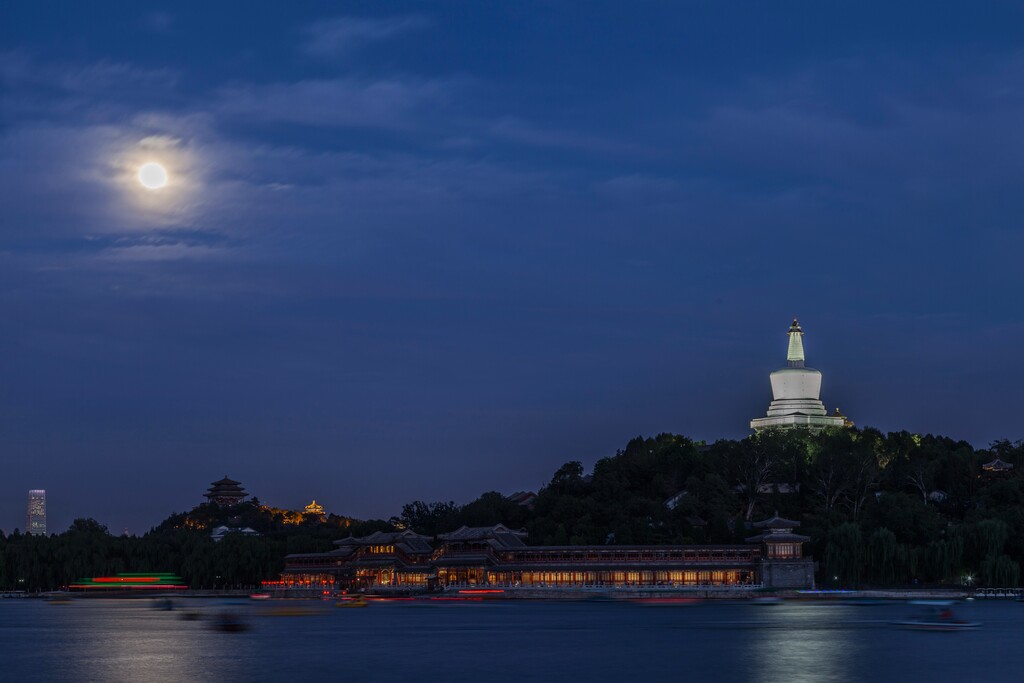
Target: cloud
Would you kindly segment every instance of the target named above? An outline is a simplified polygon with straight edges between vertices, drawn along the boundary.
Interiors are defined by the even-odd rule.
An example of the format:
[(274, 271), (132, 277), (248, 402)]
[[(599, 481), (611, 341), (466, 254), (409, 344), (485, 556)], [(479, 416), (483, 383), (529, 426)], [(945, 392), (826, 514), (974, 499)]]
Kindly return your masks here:
[(156, 91), (175, 87), (178, 82), (180, 73), (170, 68), (148, 69), (128, 63), (104, 60), (84, 65), (41, 63), (25, 51), (14, 51), (0, 54), (0, 83), (11, 89), (37, 87), (56, 88), (66, 93), (83, 94), (94, 97), (110, 91), (132, 92), (138, 94), (139, 88)]
[[(6, 207), (0, 222), (0, 238), (20, 242), (53, 239), (62, 240), (72, 236), (135, 233), (151, 230), (192, 225), (205, 212), (210, 190), (216, 191), (216, 179), (209, 176), (219, 163), (207, 150), (211, 139), (208, 132), (192, 125), (194, 119), (161, 116), (159, 126), (152, 126), (149, 116), (100, 124), (44, 121), (19, 123), (0, 134), (0, 199)], [(154, 192), (144, 189), (135, 177), (141, 164), (155, 160), (167, 169), (171, 181), (166, 188)]]
[(491, 124), (488, 129), (492, 136), (514, 142), (537, 147), (559, 148), (585, 152), (610, 155), (651, 156), (654, 151), (632, 143), (603, 136), (574, 131), (559, 130), (541, 127), (516, 118), (507, 116), (499, 119)]
[(124, 262), (176, 261), (227, 257), (229, 251), (224, 248), (206, 245), (192, 244), (181, 241), (155, 241), (150, 243), (127, 244), (122, 246), (115, 246), (105, 250), (98, 255), (99, 259)]
[(165, 11), (151, 11), (144, 15), (139, 24), (144, 28), (157, 33), (165, 33), (169, 32), (175, 22), (175, 17), (171, 14)]
[(366, 81), (348, 78), (329, 80), (307, 80), (291, 83), (278, 83), (266, 85), (240, 84), (227, 87), (221, 90), (217, 111), (224, 115), (252, 120), (331, 127), (360, 127), (394, 129), (409, 129), (417, 127), (420, 121), (429, 120), (432, 111), (440, 111), (452, 97), (457, 85), (454, 81), (426, 81), (398, 78)]
[(305, 42), (302, 48), (306, 54), (318, 57), (334, 57), (351, 51), (369, 43), (384, 40), (405, 32), (424, 28), (430, 23), (419, 15), (385, 19), (368, 19), (348, 17), (341, 17), (317, 21), (305, 29)]

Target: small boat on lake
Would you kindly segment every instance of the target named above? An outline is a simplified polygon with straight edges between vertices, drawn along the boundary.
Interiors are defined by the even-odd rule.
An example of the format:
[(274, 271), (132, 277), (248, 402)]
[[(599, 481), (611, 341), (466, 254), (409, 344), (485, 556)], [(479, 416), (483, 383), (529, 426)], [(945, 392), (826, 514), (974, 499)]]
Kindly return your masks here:
[(234, 633), (248, 631), (250, 625), (242, 619), (239, 615), (231, 612), (222, 612), (216, 616), (210, 626), (210, 628), (217, 631)]
[(777, 605), (783, 602), (782, 598), (775, 596), (757, 596), (750, 599), (751, 604), (762, 605)]
[(357, 596), (350, 599), (340, 601), (336, 603), (336, 607), (341, 608), (363, 608), (368, 606), (368, 602), (363, 596)]
[(302, 605), (282, 605), (271, 609), (266, 614), (266, 616), (277, 617), (297, 617), (316, 616), (323, 613), (320, 609)]
[(631, 600), (632, 603), (648, 606), (680, 606), (697, 604), (703, 602), (700, 598), (679, 596), (673, 596), (671, 597), (653, 597), (639, 598)]
[(982, 622), (970, 621), (958, 618), (952, 610), (952, 602), (938, 601), (930, 602), (922, 601), (913, 604), (921, 604), (929, 606), (929, 610), (919, 615), (906, 620), (893, 622), (893, 624), (906, 629), (924, 631), (936, 631), (951, 632), (978, 629)]

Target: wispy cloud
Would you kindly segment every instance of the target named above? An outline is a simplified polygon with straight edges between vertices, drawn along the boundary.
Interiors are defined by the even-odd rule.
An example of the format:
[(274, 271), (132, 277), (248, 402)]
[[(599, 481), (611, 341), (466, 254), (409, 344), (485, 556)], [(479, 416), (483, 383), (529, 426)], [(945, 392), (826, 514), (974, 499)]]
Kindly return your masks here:
[(319, 57), (334, 57), (351, 51), (369, 43), (387, 39), (408, 31), (425, 28), (430, 23), (424, 18), (418, 15), (384, 19), (369, 19), (349, 17), (341, 17), (317, 21), (305, 29), (305, 40), (302, 50), (309, 55)]
[(83, 65), (43, 63), (24, 51), (15, 51), (0, 54), (0, 83), (10, 88), (22, 88), (36, 86), (44, 86), (72, 93), (87, 93), (94, 96), (100, 91), (137, 89), (141, 87), (156, 89), (170, 88), (178, 83), (179, 73), (172, 69), (147, 69), (128, 63), (105, 60)]
[(591, 153), (621, 155), (622, 154), (648, 156), (654, 154), (653, 150), (625, 141), (584, 132), (563, 130), (541, 127), (514, 117), (502, 117), (489, 126), (489, 131), (492, 136), (517, 143), (539, 147), (559, 148)]
[(140, 24), (142, 27), (157, 33), (166, 33), (170, 31), (175, 22), (175, 17), (168, 12), (157, 10), (148, 13), (142, 17)]
[[(98, 257), (102, 260), (125, 262), (175, 261), (220, 258), (226, 257), (229, 252), (224, 248), (190, 244), (183, 242), (159, 242), (144, 244), (133, 244), (113, 247), (103, 251)], [(237, 255), (232, 253), (233, 258)]]
[(218, 110), (223, 114), (261, 121), (323, 126), (349, 126), (398, 129), (415, 127), (418, 116), (429, 116), (430, 110), (441, 108), (448, 102), (457, 86), (454, 81), (426, 81), (398, 78), (366, 81), (349, 78), (327, 80), (312, 80), (264, 85), (242, 84), (227, 87), (222, 90)]

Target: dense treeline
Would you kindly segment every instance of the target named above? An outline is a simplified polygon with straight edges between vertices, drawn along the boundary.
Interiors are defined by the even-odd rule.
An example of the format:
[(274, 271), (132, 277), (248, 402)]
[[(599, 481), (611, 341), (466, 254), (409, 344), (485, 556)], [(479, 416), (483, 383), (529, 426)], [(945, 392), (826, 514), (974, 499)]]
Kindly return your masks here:
[[(588, 475), (579, 461), (564, 464), (539, 494), (530, 512), (491, 492), (468, 505), (414, 503), (405, 507), (401, 521), (424, 534), (488, 520), (527, 529), (534, 544), (598, 544), (733, 543), (752, 535), (746, 523), (777, 513), (802, 521), (800, 532), (813, 538), (807, 549), (820, 562), (819, 583), (826, 586), (979, 584), (993, 586), (1018, 586), (1024, 553), (1024, 445), (1001, 440), (980, 451), (963, 441), (903, 432), (883, 434), (873, 429), (837, 429), (815, 434), (799, 431), (761, 433), (740, 441), (723, 440), (706, 446), (672, 434), (633, 439), (622, 452), (599, 461)], [(1002, 475), (983, 472), (981, 465), (997, 458), (1016, 467)]]
[[(335, 516), (306, 515), (262, 506), (257, 499), (225, 510), (206, 503), (189, 512), (175, 514), (142, 537), (112, 536), (104, 525), (88, 519), (76, 519), (66, 532), (45, 537), (15, 533), (5, 537), (0, 533), (0, 589), (35, 591), (62, 588), (82, 578), (112, 575), (121, 572), (176, 572), (191, 586), (198, 588), (256, 587), (260, 581), (276, 579), (283, 568), (283, 558), (288, 553), (322, 552), (333, 548), (332, 541), (352, 533), (359, 535), (392, 528), (387, 522), (362, 522)], [(229, 534), (215, 543), (209, 531), (220, 524), (251, 528), (262, 535)]]
[[(114, 537), (93, 520), (77, 520), (68, 531), (50, 538), (0, 534), (0, 589), (44, 590), (63, 586), (79, 578), (128, 571), (174, 571), (195, 587), (246, 586), (277, 577), (287, 553), (326, 551), (337, 538), (405, 527), (431, 536), (465, 526), (500, 524), (527, 530), (532, 544), (610, 544), (735, 543), (752, 534), (746, 523), (775, 513), (802, 521), (801, 532), (813, 538), (807, 549), (820, 562), (819, 583), (839, 586), (939, 584), (1019, 585), (1024, 552), (1024, 445), (1002, 441), (980, 451), (963, 441), (900, 432), (884, 434), (872, 429), (841, 429), (815, 434), (804, 432), (766, 432), (738, 441), (724, 440), (708, 445), (670, 434), (635, 439), (615, 455), (598, 461), (589, 475), (577, 460), (561, 466), (528, 509), (492, 491), (467, 504), (411, 502), (392, 520), (360, 522), (344, 517), (309, 515), (267, 507), (254, 500), (227, 510), (207, 504), (172, 516), (142, 537)], [(255, 537), (232, 534), (215, 544), (209, 530), (220, 524), (251, 527), (262, 535)], [(1006, 473), (984, 473), (980, 465), (996, 458), (1016, 466)]]

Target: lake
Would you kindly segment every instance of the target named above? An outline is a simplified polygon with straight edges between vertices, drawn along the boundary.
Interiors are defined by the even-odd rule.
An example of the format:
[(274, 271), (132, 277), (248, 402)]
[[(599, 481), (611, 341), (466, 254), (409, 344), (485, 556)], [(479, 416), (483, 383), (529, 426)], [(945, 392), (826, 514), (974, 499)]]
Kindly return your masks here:
[[(87, 599), (58, 606), (35, 600), (0, 600), (0, 681), (304, 681), (473, 681), (559, 681), (563, 683), (606, 681), (1020, 681), (1024, 676), (1016, 657), (1024, 640), (1024, 603), (976, 602), (957, 606), (958, 616), (985, 622), (983, 627), (973, 632), (935, 633), (899, 630), (887, 622), (911, 616), (917, 608), (902, 603), (862, 606), (793, 601), (778, 605), (717, 602), (664, 606), (620, 602), (447, 601), (380, 602), (363, 609), (335, 609), (332, 603), (285, 601), (241, 603), (227, 608), (215, 600), (178, 600), (178, 604), (207, 614), (229, 608), (241, 614), (251, 630), (240, 634), (212, 631), (209, 620), (184, 621), (179, 611), (155, 611), (148, 600)], [(272, 616), (281, 606), (306, 608), (307, 616)]]

